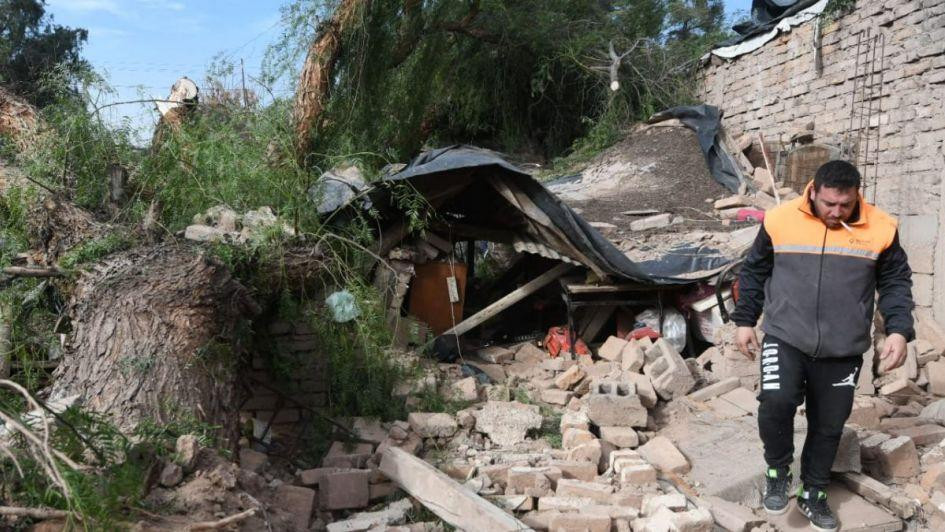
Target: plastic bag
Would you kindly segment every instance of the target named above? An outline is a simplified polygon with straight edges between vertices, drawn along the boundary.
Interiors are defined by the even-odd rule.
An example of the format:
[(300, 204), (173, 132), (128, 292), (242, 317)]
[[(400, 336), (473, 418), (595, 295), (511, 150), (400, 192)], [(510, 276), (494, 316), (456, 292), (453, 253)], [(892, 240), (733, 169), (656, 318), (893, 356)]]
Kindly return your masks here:
[(356, 318), (361, 314), (355, 298), (348, 290), (342, 290), (333, 293), (326, 298), (326, 302), (332, 313), (333, 320), (340, 323), (348, 322)]
[(681, 353), (684, 349), (686, 345), (687, 335), (687, 325), (685, 317), (676, 308), (664, 308), (663, 325), (661, 329), (659, 325), (659, 309), (647, 309), (639, 313), (635, 317), (635, 328), (640, 327), (649, 327), (654, 330), (660, 332), (661, 336), (677, 351)]

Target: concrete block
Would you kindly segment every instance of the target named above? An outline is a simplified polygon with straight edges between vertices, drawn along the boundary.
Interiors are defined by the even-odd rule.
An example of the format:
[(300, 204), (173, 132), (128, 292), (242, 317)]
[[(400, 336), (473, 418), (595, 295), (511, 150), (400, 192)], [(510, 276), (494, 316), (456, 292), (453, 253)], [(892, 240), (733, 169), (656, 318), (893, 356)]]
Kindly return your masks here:
[(589, 430), (590, 426), (590, 420), (585, 412), (579, 411), (566, 410), (563, 414), (559, 426), (562, 434), (569, 428), (577, 428), (585, 430)]
[(597, 355), (603, 359), (614, 362), (621, 363), (623, 350), (627, 347), (628, 343), (627, 341), (615, 336), (609, 336), (599, 349)]
[(854, 472), (858, 473), (862, 471), (861, 454), (859, 439), (855, 430), (849, 427), (844, 427), (839, 446), (832, 466), (831, 471), (836, 472)]
[(266, 454), (247, 448), (241, 449), (240, 448), (239, 457), (240, 468), (257, 473), (261, 472), (268, 462), (268, 457)]
[(457, 422), (451, 415), (444, 413), (420, 413), (414, 412), (409, 414), (407, 421), (414, 432), (422, 438), (447, 438), (452, 436), (458, 428)]
[(550, 462), (549, 467), (554, 468), (561, 471), (561, 478), (570, 479), (575, 479), (583, 481), (590, 481), (596, 478), (598, 470), (597, 464), (586, 461), (558, 460)]
[(927, 471), (921, 476), (920, 485), (927, 491), (941, 490), (945, 489), (945, 463), (940, 462), (931, 465)]
[(474, 413), (476, 420), (476, 430), (487, 434), (494, 444), (502, 446), (510, 446), (523, 441), (528, 430), (541, 428), (543, 418), (537, 405), (528, 405), (516, 402), (489, 401), (479, 410)]
[(540, 363), (546, 360), (549, 360), (549, 356), (546, 352), (529, 342), (521, 344), (515, 353), (514, 360), (518, 362), (535, 363)]
[[(402, 499), (391, 504), (382, 510), (371, 512), (363, 512), (355, 514), (343, 521), (336, 521), (327, 525), (327, 532), (358, 532), (370, 530), (393, 530), (398, 527), (390, 526), (401, 524), (406, 520), (406, 514), (413, 508), (410, 499)], [(302, 528), (298, 530), (305, 530), (308, 528)]]
[(636, 393), (644, 407), (649, 409), (655, 407), (658, 401), (658, 396), (648, 376), (639, 373), (629, 372), (624, 372), (622, 375), (623, 380), (633, 383), (636, 389)]
[(641, 372), (645, 362), (645, 352), (640, 341), (635, 339), (631, 339), (623, 350), (621, 362), (621, 370), (637, 373)]
[(601, 426), (645, 427), (647, 423), (647, 411), (635, 393), (635, 387), (632, 383), (612, 381), (601, 381), (593, 384), (590, 395), (585, 398), (587, 405), (587, 415), (594, 424)]
[(467, 377), (451, 384), (451, 390), (455, 398), (462, 401), (476, 401), (478, 398), (478, 389), (477, 382), (475, 377)]
[(580, 366), (574, 365), (555, 378), (555, 384), (559, 389), (566, 390), (570, 390), (574, 388), (580, 380), (584, 378), (586, 374)]
[(609, 442), (618, 448), (632, 448), (639, 445), (639, 438), (635, 430), (629, 427), (600, 427), (600, 434), (603, 441)]
[(904, 436), (898, 436), (885, 441), (879, 446), (877, 460), (884, 476), (888, 478), (899, 479), (908, 479), (919, 474), (919, 461), (916, 447), (911, 438)]
[(925, 367), (929, 383), (928, 386), (928, 391), (933, 394), (940, 396), (945, 396), (945, 360), (938, 360), (928, 363)]
[(618, 478), (622, 486), (631, 485), (639, 486), (656, 483), (657, 479), (657, 470), (651, 465), (644, 462), (639, 464), (627, 465), (621, 468)]
[(549, 532), (610, 532), (612, 521), (609, 516), (581, 514), (565, 513), (552, 517), (549, 524)]
[[(297, 530), (308, 530), (315, 503), (316, 492), (311, 489), (302, 487), (283, 484), (276, 488), (275, 504), (293, 516), (293, 521)], [(368, 505), (366, 500), (363, 506)]]
[(593, 499), (585, 497), (556, 496), (539, 497), (538, 502), (538, 511), (551, 510), (555, 510), (564, 512), (577, 511), (581, 508), (595, 503)]
[(709, 510), (716, 523), (724, 529), (730, 532), (747, 532), (764, 523), (765, 519), (757, 517), (748, 507), (713, 496), (705, 498), (710, 505)]
[(564, 406), (570, 401), (574, 394), (570, 391), (558, 389), (546, 389), (541, 391), (541, 400), (546, 403), (557, 405)]
[(652, 384), (660, 398), (668, 401), (686, 395), (695, 385), (695, 380), (684, 360), (666, 340), (661, 338), (656, 341), (651, 349), (646, 352), (647, 359), (654, 358), (653, 362), (648, 362), (644, 367), (644, 373), (649, 376)]
[(748, 389), (739, 387), (729, 392), (727, 392), (719, 396), (719, 399), (726, 401), (746, 412), (752, 415), (757, 415), (759, 403), (756, 394)]
[(601, 442), (595, 439), (595, 440), (580, 445), (568, 451), (567, 460), (590, 462), (596, 466), (600, 461), (603, 452)]
[(369, 479), (371, 474), (370, 470), (355, 470), (351, 469), (327, 474), (319, 481), (319, 504), (322, 509), (329, 510), (356, 509), (366, 507), (370, 502)]
[(928, 424), (924, 425), (920, 425), (889, 430), (893, 436), (906, 436), (913, 440), (915, 446), (926, 446), (940, 443), (945, 437), (945, 427), (935, 424)]
[(523, 494), (528, 490), (535, 490), (543, 492), (546, 494), (550, 493), (552, 489), (552, 484), (551, 480), (546, 473), (551, 472), (546, 468), (517, 466), (508, 468), (506, 490), (519, 494)]
[(597, 440), (597, 437), (589, 431), (577, 428), (569, 428), (562, 433), (562, 447), (569, 450), (586, 443)]
[(587, 482), (574, 479), (562, 479), (558, 481), (555, 495), (559, 497), (579, 497), (591, 499), (601, 503), (609, 503), (611, 494), (613, 493), (613, 486), (594, 482)]
[(636, 449), (644, 459), (661, 471), (684, 474), (690, 470), (690, 466), (689, 462), (686, 458), (669, 439), (663, 436), (658, 436), (651, 439), (645, 444)]

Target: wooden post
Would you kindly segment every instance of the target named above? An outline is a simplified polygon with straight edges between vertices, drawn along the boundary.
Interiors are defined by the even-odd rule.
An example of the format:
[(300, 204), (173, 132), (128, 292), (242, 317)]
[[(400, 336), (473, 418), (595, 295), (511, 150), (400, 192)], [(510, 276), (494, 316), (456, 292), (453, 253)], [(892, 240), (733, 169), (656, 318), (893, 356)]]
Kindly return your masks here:
[(558, 278), (572, 269), (574, 265), (566, 263), (562, 263), (508, 294), (492, 304), (443, 333), (459, 336), (471, 330), (505, 310)]
[(771, 182), (773, 194), (776, 200), (777, 204), (781, 204), (781, 199), (777, 184), (774, 177), (774, 168), (770, 161), (770, 156), (767, 150), (763, 135), (759, 130), (758, 137), (766, 168)]

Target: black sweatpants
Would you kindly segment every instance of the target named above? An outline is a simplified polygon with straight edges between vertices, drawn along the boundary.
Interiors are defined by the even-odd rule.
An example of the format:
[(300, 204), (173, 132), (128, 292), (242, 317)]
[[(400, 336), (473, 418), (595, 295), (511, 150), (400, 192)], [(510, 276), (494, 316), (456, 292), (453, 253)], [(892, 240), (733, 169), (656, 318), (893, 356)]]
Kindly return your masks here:
[(801, 479), (806, 488), (826, 489), (844, 425), (851, 412), (855, 388), (862, 361), (862, 355), (840, 358), (813, 358), (778, 339), (767, 334), (762, 342), (761, 367), (758, 419), (760, 436), (764, 445), (764, 457), (769, 467), (788, 468), (792, 462), (794, 450), (793, 440), (796, 409), (806, 399), (807, 435), (801, 458)]

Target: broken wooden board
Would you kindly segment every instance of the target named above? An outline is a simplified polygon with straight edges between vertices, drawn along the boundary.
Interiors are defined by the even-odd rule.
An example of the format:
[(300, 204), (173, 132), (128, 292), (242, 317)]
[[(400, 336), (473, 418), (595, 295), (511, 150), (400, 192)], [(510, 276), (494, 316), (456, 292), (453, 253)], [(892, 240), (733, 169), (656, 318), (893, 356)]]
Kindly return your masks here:
[[(901, 530), (903, 525), (901, 520), (835, 482), (827, 489), (829, 506), (833, 509), (840, 523), (840, 529), (846, 532), (891, 532)], [(811, 530), (810, 522), (795, 506), (796, 502), (791, 502), (788, 512), (779, 516), (768, 516), (769, 523), (774, 524), (781, 532), (806, 532)]]
[(515, 290), (443, 333), (445, 335), (451, 334), (459, 336), (471, 330), (497, 315), (528, 296), (536, 292), (570, 270), (575, 266), (566, 263), (562, 263)]
[(450, 525), (466, 530), (511, 531), (528, 530), (526, 525), (422, 460), (396, 447), (389, 447), (384, 451), (380, 465), (380, 471), (422, 504)]

